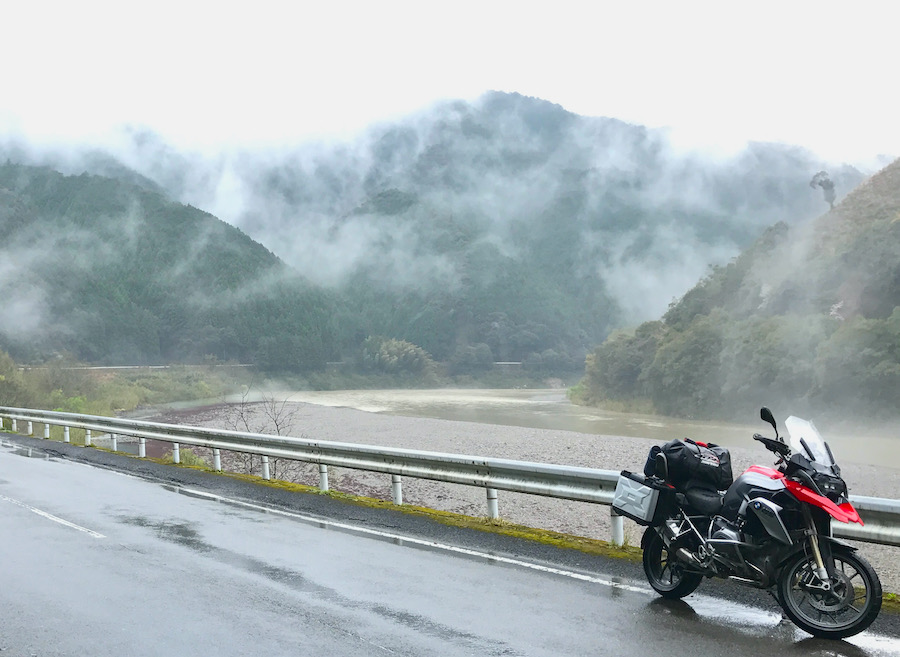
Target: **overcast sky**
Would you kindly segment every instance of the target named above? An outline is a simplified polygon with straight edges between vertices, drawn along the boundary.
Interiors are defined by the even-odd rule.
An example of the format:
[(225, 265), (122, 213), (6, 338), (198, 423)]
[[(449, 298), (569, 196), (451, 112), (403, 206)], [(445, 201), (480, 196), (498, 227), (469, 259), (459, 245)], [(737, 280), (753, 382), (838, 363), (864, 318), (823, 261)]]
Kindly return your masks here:
[(34, 140), (114, 142), (122, 124), (146, 126), (184, 147), (287, 144), (318, 138), (348, 138), (369, 125), (416, 112), (443, 98), (475, 99), (487, 90), (513, 91), (546, 99), (582, 115), (607, 116), (656, 127), (669, 126), (679, 147), (732, 151), (748, 140), (778, 141), (806, 146), (827, 159), (860, 162), (882, 153), (900, 155), (897, 94), (897, 28), (900, 11), (893, 2), (766, 1), (742, 2), (566, 2), (417, 1), (203, 2), (189, 0), (142, 2), (59, 1), (4, 2), (0, 27), (0, 133), (21, 133)]

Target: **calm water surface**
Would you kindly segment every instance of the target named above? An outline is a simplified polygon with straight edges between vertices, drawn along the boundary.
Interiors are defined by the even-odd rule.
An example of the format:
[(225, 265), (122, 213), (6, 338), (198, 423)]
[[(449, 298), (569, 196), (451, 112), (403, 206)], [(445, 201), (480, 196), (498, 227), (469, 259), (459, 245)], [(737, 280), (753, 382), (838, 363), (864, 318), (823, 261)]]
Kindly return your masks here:
[[(718, 422), (686, 420), (634, 413), (620, 413), (575, 405), (567, 400), (565, 389), (530, 390), (440, 389), (430, 390), (290, 391), (279, 394), (292, 401), (351, 408), (369, 412), (504, 425), (564, 430), (604, 435), (639, 437), (662, 441), (685, 437), (732, 447), (759, 447), (761, 454), (766, 455), (764, 449), (752, 440), (753, 432), (771, 436), (771, 427), (754, 417), (748, 419), (756, 422), (744, 425)], [(818, 428), (830, 444), (838, 462), (851, 462), (900, 468), (900, 431), (893, 431), (889, 428), (855, 435), (820, 424)], [(790, 409), (772, 408), (781, 429), (784, 420), (790, 413)]]

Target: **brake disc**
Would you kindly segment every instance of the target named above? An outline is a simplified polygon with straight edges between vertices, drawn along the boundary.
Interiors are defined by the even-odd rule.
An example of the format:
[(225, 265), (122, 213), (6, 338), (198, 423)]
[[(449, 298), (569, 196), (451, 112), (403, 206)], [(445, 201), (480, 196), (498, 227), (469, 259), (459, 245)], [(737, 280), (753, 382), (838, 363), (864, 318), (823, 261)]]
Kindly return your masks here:
[(836, 572), (834, 577), (831, 582), (831, 590), (826, 592), (814, 587), (806, 588), (807, 592), (811, 594), (809, 601), (810, 605), (817, 610), (822, 612), (829, 613), (843, 610), (852, 603), (854, 595), (854, 589), (848, 577), (843, 572)]

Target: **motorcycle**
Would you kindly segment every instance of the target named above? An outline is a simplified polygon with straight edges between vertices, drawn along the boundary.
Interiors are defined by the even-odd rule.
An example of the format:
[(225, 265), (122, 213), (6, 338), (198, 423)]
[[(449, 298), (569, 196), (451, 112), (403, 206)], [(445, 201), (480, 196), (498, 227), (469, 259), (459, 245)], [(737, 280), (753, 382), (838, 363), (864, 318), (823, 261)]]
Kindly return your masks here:
[(882, 585), (872, 566), (853, 547), (831, 536), (832, 521), (864, 524), (849, 501), (847, 488), (829, 447), (811, 422), (792, 416), (785, 421), (790, 444), (779, 433), (772, 411), (763, 407), (759, 416), (775, 430), (775, 439), (756, 434), (752, 437), (777, 456), (776, 468), (754, 465), (731, 483), (730, 454), (720, 446), (676, 440), (652, 449), (643, 475), (623, 471), (618, 481), (613, 509), (647, 527), (641, 542), (644, 570), (651, 587), (664, 598), (679, 599), (695, 591), (705, 577), (723, 578), (771, 591), (790, 621), (816, 637), (840, 639), (862, 632), (874, 621), (882, 605)]

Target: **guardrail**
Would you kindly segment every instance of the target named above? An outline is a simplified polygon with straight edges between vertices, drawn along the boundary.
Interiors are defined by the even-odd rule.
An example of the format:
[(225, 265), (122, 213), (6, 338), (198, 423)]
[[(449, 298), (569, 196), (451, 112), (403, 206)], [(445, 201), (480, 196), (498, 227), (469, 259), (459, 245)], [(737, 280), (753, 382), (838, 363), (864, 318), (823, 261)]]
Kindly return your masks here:
[[(8, 418), (15, 433), (19, 421), (27, 423), (26, 434), (33, 435), (33, 423), (44, 424), (44, 438), (50, 438), (50, 425), (64, 427), (64, 441), (69, 443), (69, 427), (77, 427), (86, 430), (85, 444), (90, 447), (94, 431), (110, 434), (116, 450), (116, 436), (131, 436), (140, 439), (139, 456), (145, 456), (145, 440), (150, 439), (173, 443), (173, 462), (179, 463), (180, 444), (212, 448), (215, 469), (221, 470), (220, 449), (260, 455), (263, 463), (263, 478), (269, 479), (269, 456), (319, 464), (319, 489), (328, 490), (328, 465), (390, 474), (394, 504), (402, 505), (402, 477), (406, 476), (485, 488), (489, 517), (499, 518), (498, 490), (611, 505), (618, 475), (616, 471), (403, 449), (240, 432), (53, 411), (0, 407), (0, 418)], [(866, 524), (862, 526), (833, 525), (835, 535), (861, 541), (900, 546), (900, 500), (855, 496), (850, 498)], [(612, 543), (623, 544), (624, 532), (622, 518), (612, 513)]]

